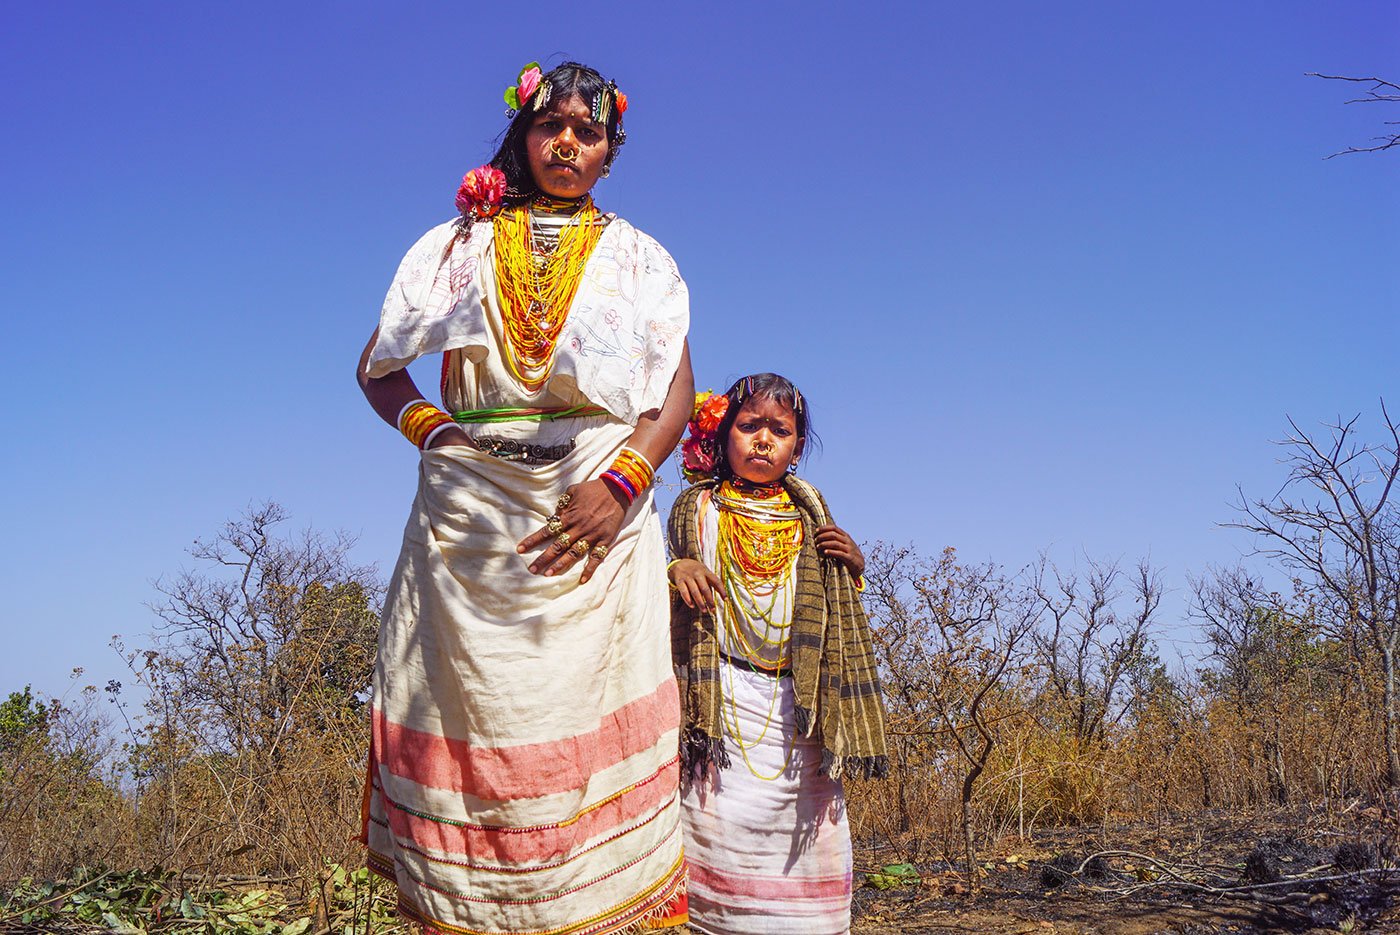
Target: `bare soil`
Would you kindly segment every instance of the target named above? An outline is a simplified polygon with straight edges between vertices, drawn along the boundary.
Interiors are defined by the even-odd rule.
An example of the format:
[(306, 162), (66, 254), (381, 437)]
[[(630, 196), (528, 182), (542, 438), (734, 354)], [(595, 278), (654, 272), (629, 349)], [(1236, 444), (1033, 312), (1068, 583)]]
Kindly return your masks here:
[[(966, 876), (947, 863), (919, 864), (920, 882), (882, 890), (871, 887), (865, 873), (857, 872), (853, 932), (868, 935), (879, 933), (1103, 933), (1107, 935), (1250, 935), (1267, 932), (1400, 932), (1400, 872), (1397, 868), (1395, 812), (1383, 806), (1362, 807), (1359, 802), (1338, 815), (1312, 810), (1279, 810), (1263, 815), (1202, 814), (1173, 822), (1075, 828), (1035, 834), (1028, 841), (1011, 841), (981, 858), (980, 893), (972, 893)], [(857, 854), (857, 867), (871, 873), (899, 857), (889, 849)], [(1087, 857), (1110, 852), (1085, 866)]]

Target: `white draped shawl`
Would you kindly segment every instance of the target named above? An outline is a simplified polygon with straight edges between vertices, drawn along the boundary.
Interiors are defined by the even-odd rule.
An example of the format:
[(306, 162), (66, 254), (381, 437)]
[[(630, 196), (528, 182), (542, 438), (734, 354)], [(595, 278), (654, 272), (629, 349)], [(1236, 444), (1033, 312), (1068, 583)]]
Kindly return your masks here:
[[(656, 241), (621, 218), (611, 217), (585, 268), (583, 278), (561, 335), (551, 381), (559, 395), (566, 395), (571, 383), (581, 394), (629, 425), (635, 425), (643, 412), (661, 407), (678, 364), (689, 323), (689, 292), (672, 258)], [(495, 302), (484, 297), (480, 269), (494, 260), (492, 224), (476, 223), (467, 242), (458, 238), (455, 220), (430, 229), (406, 254), (383, 302), (378, 338), (369, 358), (368, 375), (379, 378), (419, 357), (460, 347), (470, 360), (478, 363), (490, 347), (485, 309)]]

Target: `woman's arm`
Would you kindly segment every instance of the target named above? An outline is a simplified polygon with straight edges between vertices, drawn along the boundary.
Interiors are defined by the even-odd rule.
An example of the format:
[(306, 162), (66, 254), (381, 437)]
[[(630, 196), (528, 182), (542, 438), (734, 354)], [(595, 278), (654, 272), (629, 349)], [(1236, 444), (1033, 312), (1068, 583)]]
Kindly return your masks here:
[[(590, 548), (580, 579), (581, 584), (589, 579), (603, 559), (594, 549), (611, 545), (621, 527), (628, 503), (623, 494), (612, 485), (596, 478), (567, 488), (571, 500), (565, 509), (557, 511), (563, 528), (555, 534), (543, 527), (520, 542), (516, 551), (524, 554), (548, 542), (548, 546), (529, 566), (533, 574), (557, 575), (563, 573), (581, 559), (580, 553), (560, 544), (560, 535), (566, 535), (569, 543), (585, 541)], [(684, 346), (678, 366), (661, 407), (643, 414), (627, 444), (644, 456), (653, 467), (660, 465), (676, 446), (692, 413), (694, 402), (694, 386), (687, 342)]]
[[(369, 357), (378, 337), (378, 328), (363, 350), (357, 369), (357, 379), (363, 393), (373, 409), (384, 421), (398, 429), (397, 418), (405, 405), (423, 397), (407, 370), (398, 370), (379, 378), (370, 377), (367, 372)], [(472, 439), (459, 427), (454, 426), (442, 430), (433, 439), (429, 447), (434, 448), (446, 445), (473, 445)]]

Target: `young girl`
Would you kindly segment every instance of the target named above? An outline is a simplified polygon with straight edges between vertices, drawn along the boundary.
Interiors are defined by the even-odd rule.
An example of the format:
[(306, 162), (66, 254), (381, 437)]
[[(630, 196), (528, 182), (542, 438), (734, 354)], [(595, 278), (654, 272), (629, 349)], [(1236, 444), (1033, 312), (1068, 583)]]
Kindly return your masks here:
[(689, 874), (690, 925), (700, 933), (843, 933), (849, 931), (852, 865), (841, 780), (843, 773), (882, 776), (886, 770), (882, 705), (866, 618), (859, 600), (865, 558), (849, 534), (833, 523), (820, 492), (794, 475), (810, 434), (806, 401), (788, 379), (769, 373), (744, 377), (722, 395), (700, 401), (684, 449), (685, 474), (695, 482), (675, 502), (670, 519), (673, 642), (683, 706), (682, 762), (685, 778), (682, 815)]

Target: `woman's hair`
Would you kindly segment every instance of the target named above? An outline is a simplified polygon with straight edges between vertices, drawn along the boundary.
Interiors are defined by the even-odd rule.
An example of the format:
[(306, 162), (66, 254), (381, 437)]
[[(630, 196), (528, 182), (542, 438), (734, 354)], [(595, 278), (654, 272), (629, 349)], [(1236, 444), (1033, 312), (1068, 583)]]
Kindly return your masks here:
[(751, 399), (768, 399), (793, 411), (798, 442), (809, 441), (819, 446), (820, 442), (812, 428), (806, 399), (789, 379), (774, 373), (760, 373), (744, 377), (736, 381), (725, 393), (729, 400), (727, 409), (715, 432), (715, 476), (722, 480), (733, 480), (733, 472), (727, 460), (727, 452), (729, 436), (743, 403)]
[(537, 112), (534, 105), (546, 93), (550, 105), (577, 95), (592, 111), (599, 93), (609, 95), (606, 124), (608, 147), (605, 165), (611, 165), (626, 138), (616, 103), (617, 89), (615, 83), (607, 81), (596, 70), (576, 62), (564, 62), (543, 75), (540, 86), (526, 103), (516, 112), (500, 139), (497, 151), (489, 163), (505, 174), (508, 188), (503, 202), (508, 205), (521, 203), (537, 193), (537, 186), (531, 173), (526, 152), (526, 137)]

